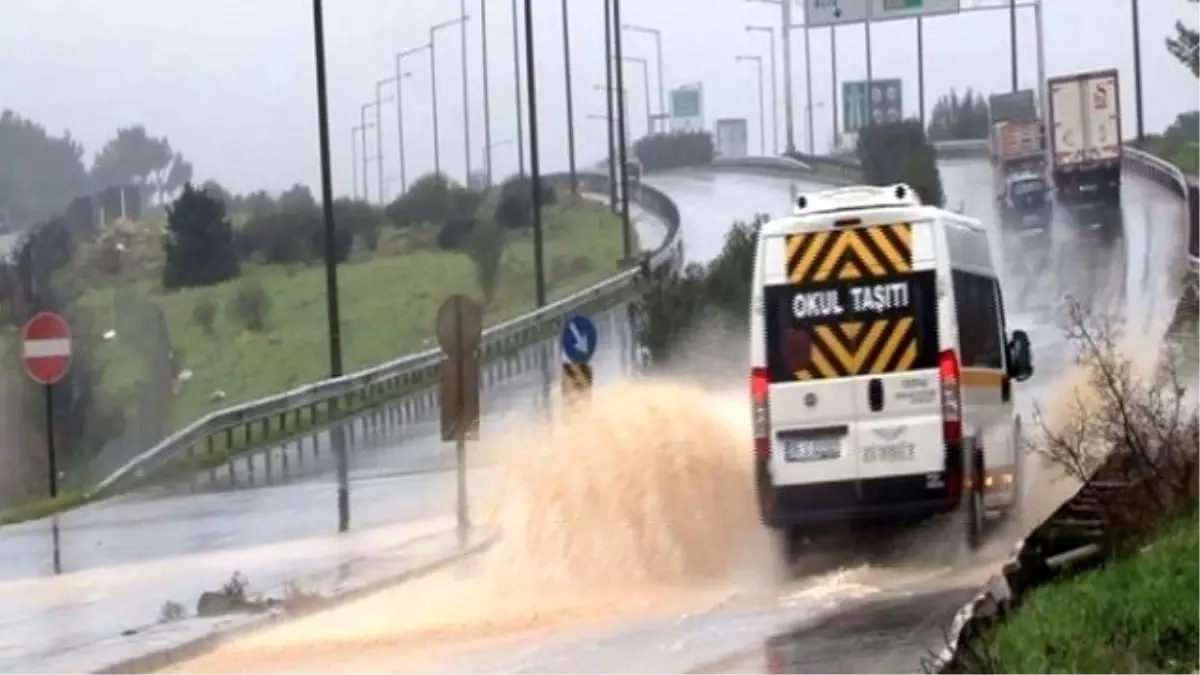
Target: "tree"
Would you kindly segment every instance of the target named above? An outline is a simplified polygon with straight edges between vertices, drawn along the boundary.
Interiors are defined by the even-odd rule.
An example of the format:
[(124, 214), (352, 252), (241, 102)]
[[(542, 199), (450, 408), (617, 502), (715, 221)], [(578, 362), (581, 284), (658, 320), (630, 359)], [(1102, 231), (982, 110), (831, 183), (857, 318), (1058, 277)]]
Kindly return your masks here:
[(377, 247), (382, 226), (382, 215), (368, 202), (364, 200), (354, 200), (341, 198), (334, 201), (334, 217), (337, 228), (347, 230), (351, 235), (360, 237), (368, 250), (374, 251)]
[(936, 150), (927, 138), (919, 122), (914, 119), (898, 123), (870, 126), (860, 132), (856, 150), (867, 183), (873, 185), (886, 185), (903, 182), (911, 186), (920, 196), (922, 203), (941, 207), (944, 202), (944, 195), (936, 160)]
[[(1200, 53), (1196, 47), (1200, 42), (1200, 31), (1187, 27), (1181, 20), (1175, 23), (1176, 36), (1165, 40), (1167, 49), (1173, 56), (1190, 69), (1194, 76), (1200, 77)], [(1200, 0), (1187, 0), (1191, 3), (1196, 3)]]
[(270, 194), (263, 190), (259, 190), (246, 196), (243, 201), (243, 206), (245, 210), (250, 217), (261, 217), (275, 212), (277, 206), (275, 201)]
[(150, 137), (142, 124), (118, 129), (116, 136), (108, 141), (94, 159), (91, 171), (93, 183), (102, 187), (117, 184), (135, 184), (141, 187), (146, 198), (157, 198), (160, 202), (176, 191), (192, 178), (192, 166), (178, 153), (173, 151), (167, 138)]
[(493, 301), (498, 285), (503, 256), (506, 233), (503, 228), (495, 224), (479, 224), (471, 231), (466, 247), (466, 253), (474, 264), (477, 279), (485, 304), (489, 304)]
[(164, 241), (165, 260), (163, 284), (167, 289), (215, 284), (239, 275), (239, 263), (235, 252), (232, 226), (227, 217), (225, 204), (202, 190), (195, 190), (190, 183), (185, 183), (181, 194), (168, 209), (167, 234)]
[(214, 179), (209, 179), (202, 184), (201, 190), (210, 196), (219, 200), (226, 205), (227, 210), (231, 210), (235, 199), (233, 195)]
[(988, 137), (990, 130), (987, 100), (985, 96), (968, 88), (961, 97), (956, 90), (952, 90), (938, 99), (931, 112), (928, 125), (929, 140), (936, 141), (972, 139), (983, 139)]
[(281, 194), (278, 200), (278, 209), (282, 212), (287, 212), (319, 210), (318, 204), (310, 189), (305, 185), (297, 183)]
[(84, 150), (67, 132), (60, 137), (50, 136), (43, 127), (18, 115), (13, 111), (5, 109), (0, 114), (0, 224), (23, 229), (42, 219), (61, 213), (70, 201), (85, 194), (88, 187), (87, 172), (81, 160)]
[[(530, 179), (522, 176), (512, 176), (501, 185), (498, 204), (493, 215), (494, 222), (507, 229), (514, 230), (531, 228), (533, 211)], [(543, 207), (557, 202), (557, 194), (550, 185), (543, 183), (541, 190), (541, 199)]]

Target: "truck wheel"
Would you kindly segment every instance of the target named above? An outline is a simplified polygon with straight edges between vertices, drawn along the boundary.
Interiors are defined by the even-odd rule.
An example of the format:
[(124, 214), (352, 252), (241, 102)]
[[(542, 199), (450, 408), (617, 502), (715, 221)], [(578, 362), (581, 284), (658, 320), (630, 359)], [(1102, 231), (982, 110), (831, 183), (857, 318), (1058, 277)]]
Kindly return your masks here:
[(969, 550), (976, 551), (982, 547), (984, 541), (985, 521), (984, 523), (985, 510), (983, 500), (984, 489), (983, 480), (984, 473), (983, 460), (983, 454), (981, 450), (974, 450), (971, 472), (971, 488), (967, 496), (966, 505), (966, 539)]

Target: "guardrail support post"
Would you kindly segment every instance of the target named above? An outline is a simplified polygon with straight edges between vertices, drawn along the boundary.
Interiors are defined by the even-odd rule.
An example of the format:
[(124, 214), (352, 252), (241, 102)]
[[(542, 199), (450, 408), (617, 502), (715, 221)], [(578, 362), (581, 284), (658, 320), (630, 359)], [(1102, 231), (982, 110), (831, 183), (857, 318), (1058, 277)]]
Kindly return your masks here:
[(286, 479), (289, 473), (288, 446), (286, 443), (281, 446), (282, 450), (281, 461), (282, 476)]

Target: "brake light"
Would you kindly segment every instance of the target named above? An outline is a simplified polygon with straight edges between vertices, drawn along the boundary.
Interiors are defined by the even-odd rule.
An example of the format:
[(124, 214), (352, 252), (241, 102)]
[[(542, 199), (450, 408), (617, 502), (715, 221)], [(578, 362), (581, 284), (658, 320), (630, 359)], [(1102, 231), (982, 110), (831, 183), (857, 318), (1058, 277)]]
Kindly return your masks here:
[(960, 442), (962, 438), (961, 398), (960, 393), (960, 380), (961, 374), (957, 357), (953, 350), (945, 350), (939, 356), (939, 376), (941, 388), (941, 393), (944, 441), (948, 443)]
[(770, 422), (768, 389), (769, 391), (769, 376), (766, 368), (752, 368), (750, 382), (752, 425), (754, 440), (754, 450), (757, 457), (765, 460), (770, 454)]

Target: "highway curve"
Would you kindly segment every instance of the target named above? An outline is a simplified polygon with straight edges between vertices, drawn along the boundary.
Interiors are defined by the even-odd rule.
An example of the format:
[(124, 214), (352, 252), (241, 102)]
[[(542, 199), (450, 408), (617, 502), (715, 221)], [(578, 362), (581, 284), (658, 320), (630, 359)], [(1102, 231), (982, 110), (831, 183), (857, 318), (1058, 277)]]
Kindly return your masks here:
[[(97, 613), (96, 597), (80, 603), (78, 596), (98, 587), (100, 574), (79, 573), (55, 580), (53, 593), (35, 577), (44, 574), (50, 539), (46, 522), (0, 530), (0, 546), (15, 553), (17, 580), (7, 583), (27, 590), (26, 614), (4, 617), (6, 637), (0, 643), (0, 662), (12, 669), (32, 669), (32, 659), (56, 655), (56, 643), (63, 643), (64, 618), (77, 627), (61, 647), (74, 653), (75, 669), (88, 667), (83, 649), (102, 640), (114, 624), (143, 623), (166, 597), (182, 598), (178, 590), (210, 587), (236, 566), (253, 575), (254, 567), (279, 556), (298, 568), (336, 565), (340, 558), (320, 537), (332, 530), (332, 484), (326, 477), (296, 485), (151, 499), (132, 497), (83, 510), (62, 519), (63, 552), (68, 569), (108, 568), (140, 562), (129, 574), (154, 569), (165, 591), (127, 608), (128, 619), (114, 618), (111, 608)], [(1124, 303), (1127, 312), (1149, 324), (1166, 322), (1171, 291), (1163, 266), (1180, 244), (1179, 207), (1154, 186), (1131, 182), (1126, 189), (1126, 234), (1099, 246), (1069, 246), (1081, 233), (1062, 231), (1065, 255), (1010, 265), (1009, 274), (1023, 286), (1020, 298), (1008, 297), (1012, 325), (1030, 327), (1037, 350), (1039, 374), (1030, 385), (1042, 388), (1068, 365), (1052, 325), (1054, 301), (1069, 290), (1090, 294), (1103, 306)], [(521, 662), (520, 669), (559, 669), (579, 655), (606, 653), (614, 661), (581, 660), (579, 669), (637, 669), (641, 658), (660, 658), (668, 636), (681, 635), (689, 641), (718, 627), (727, 640), (705, 640), (705, 649), (688, 649), (654, 669), (686, 670), (745, 651), (744, 661), (754, 661), (746, 647), (763, 635), (835, 608), (840, 601), (919, 582), (930, 575), (922, 568), (913, 581), (866, 568), (858, 581), (848, 577), (833, 584), (809, 580), (763, 596), (730, 600), (729, 609), (700, 615), (673, 632), (653, 623), (640, 631), (624, 627), (607, 633), (564, 639), (558, 651), (544, 644), (537, 650), (542, 656)], [(353, 488), (355, 528), (395, 527), (396, 522), (424, 523), (451, 512), (450, 477), (442, 472), (414, 475), (404, 469), (412, 456), (439, 452), (437, 444), (409, 436), (397, 443), (393, 439), (358, 457)], [(705, 261), (718, 251), (729, 223), (762, 212), (778, 214), (788, 209), (790, 180), (686, 171), (646, 179), (675, 198), (683, 211), (685, 247), (689, 260)], [(987, 169), (978, 163), (956, 162), (943, 165), (943, 177), (950, 200), (963, 199), (970, 213), (990, 213)], [(498, 392), (495, 400), (516, 411), (542, 388), (527, 377)], [(463, 659), (464, 667), (489, 669), (514, 657), (510, 649)], [(598, 376), (616, 378), (627, 365), (613, 350), (600, 353)], [(357, 555), (370, 555), (403, 537), (397, 533), (372, 538)], [(39, 616), (42, 596), (56, 598), (53, 622)], [(253, 555), (239, 557), (228, 552), (254, 546)], [(1096, 283), (1115, 276), (1125, 282), (1117, 285)], [(8, 635), (32, 646), (19, 651)], [(628, 330), (617, 317), (609, 331)], [(742, 615), (747, 629), (729, 629)], [(1155, 236), (1148, 236), (1150, 223), (1162, 224)], [(62, 580), (73, 580), (74, 588), (69, 594)], [(781, 598), (793, 609), (779, 612)]]
[[(371, 632), (341, 648), (309, 649), (301, 646), (359, 620), (381, 631), (407, 617), (381, 618), (377, 613), (405, 598), (422, 598), (423, 587), (409, 587), (329, 616), (303, 620), (292, 635), (283, 628), (276, 644), (265, 638), (243, 651), (229, 651), (179, 667), (178, 672), (238, 672), (259, 667), (269, 653), (271, 669), (281, 672), (341, 669), (436, 672), (892, 672), (916, 669), (919, 660), (937, 647), (944, 623), (1008, 553), (1021, 524), (994, 533), (990, 544), (976, 555), (962, 551), (961, 525), (947, 520), (910, 532), (877, 537), (852, 551), (812, 551), (803, 556), (800, 574), (781, 584), (665, 589), (661, 595), (650, 592), (636, 608), (625, 605), (563, 624), (536, 620), (499, 632), (510, 607), (498, 601), (471, 608), (478, 616), (454, 632), (442, 621), (430, 635), (406, 640)], [(1182, 207), (1158, 187), (1131, 177), (1125, 185), (1124, 229), (1091, 228), (1090, 224), (1056, 223), (1053, 245), (1015, 249), (1004, 258), (1006, 299), (1011, 325), (1031, 330), (1039, 373), (1017, 391), (1019, 409), (1028, 414), (1035, 398), (1051, 394), (1070, 368), (1070, 357), (1055, 328), (1061, 300), (1069, 295), (1101, 311), (1112, 311), (1135, 322), (1150, 342), (1159, 338), (1175, 301), (1169, 273), (1183, 239)], [(689, 223), (687, 250), (698, 260), (718, 246), (724, 228), (732, 218), (785, 208), (773, 206), (787, 193), (787, 181), (685, 172), (650, 179), (681, 202)], [(994, 223), (987, 168), (974, 162), (945, 162), (941, 170), (951, 205), (961, 198), (967, 211)], [(737, 381), (726, 395), (712, 395), (741, 411), (742, 385)], [(441, 583), (454, 587), (473, 577), (469, 567), (443, 576)], [(1036, 509), (1049, 492), (1043, 484), (1036, 498), (1027, 496), (1027, 506)], [(1040, 479), (1034, 462), (1025, 463), (1029, 486)], [(999, 245), (1005, 244), (999, 231), (992, 231)], [(468, 614), (459, 606), (455, 622)]]

